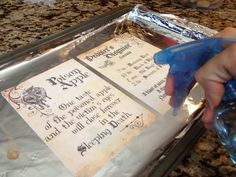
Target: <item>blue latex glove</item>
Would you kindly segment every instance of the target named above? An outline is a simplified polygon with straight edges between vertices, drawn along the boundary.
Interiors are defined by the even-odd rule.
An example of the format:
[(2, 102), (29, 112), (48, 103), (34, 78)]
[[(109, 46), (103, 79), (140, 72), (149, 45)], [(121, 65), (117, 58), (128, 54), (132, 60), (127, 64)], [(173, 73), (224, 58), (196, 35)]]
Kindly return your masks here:
[[(186, 43), (174, 46), (167, 48), (159, 52), (154, 55), (154, 59), (156, 64), (169, 64), (170, 68), (169, 72), (170, 72), (173, 77), (174, 81), (174, 115), (176, 115), (179, 109), (183, 103), (189, 92), (190, 86), (194, 82), (195, 78), (195, 74), (197, 70), (209, 60), (222, 51), (226, 46), (236, 42), (236, 39), (212, 38), (207, 38), (209, 39), (204, 39)], [(225, 86), (225, 94), (223, 98), (223, 101), (234, 99), (236, 99), (236, 80), (230, 80)]]

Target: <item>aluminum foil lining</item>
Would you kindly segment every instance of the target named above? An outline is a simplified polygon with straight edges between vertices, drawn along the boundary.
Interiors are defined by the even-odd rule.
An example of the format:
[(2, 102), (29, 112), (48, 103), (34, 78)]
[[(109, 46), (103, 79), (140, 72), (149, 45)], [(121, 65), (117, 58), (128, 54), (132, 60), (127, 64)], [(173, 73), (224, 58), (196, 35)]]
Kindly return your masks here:
[[(28, 79), (72, 58), (74, 58), (79, 54), (87, 51), (117, 36), (126, 32), (139, 38), (160, 48), (164, 48), (171, 45), (209, 37), (217, 32), (210, 29), (170, 14), (163, 14), (152, 12), (142, 6), (138, 5), (129, 12), (114, 19), (110, 19), (103, 23), (93, 26), (91, 25), (89, 29), (82, 30), (71, 29), (70, 33), (64, 36), (60, 36), (50, 41), (33, 47), (26, 48), (24, 52), (12, 55), (13, 58), (9, 57), (10, 55), (3, 56), (0, 60), (0, 91), (16, 85), (21, 82)], [(168, 149), (174, 148), (175, 144), (186, 134), (193, 124), (196, 119), (201, 115), (201, 111), (196, 115), (192, 112), (181, 125), (175, 135), (164, 144), (157, 148), (154, 141), (156, 134), (154, 134), (155, 126), (148, 130), (133, 143), (133, 145), (129, 145), (125, 151), (121, 153), (119, 158), (114, 158), (107, 164), (95, 175), (96, 177), (105, 176), (117, 176), (130, 177), (135, 176), (149, 164), (153, 159), (154, 155), (159, 164), (168, 154)], [(10, 162), (5, 163), (5, 165), (0, 167), (0, 176), (7, 177), (18, 173), (21, 168), (27, 169), (35, 167), (33, 165), (37, 160), (45, 164), (40, 167), (49, 173), (47, 164), (54, 163), (55, 165), (50, 174), (66, 177), (72, 176), (59, 161), (37, 136), (15, 112), (10, 110), (8, 103), (4, 102), (2, 97), (0, 96), (2, 102), (0, 105), (0, 117), (6, 117), (6, 120), (0, 122), (0, 129), (3, 139), (0, 139), (0, 142), (4, 142), (2, 148), (7, 146), (5, 135), (11, 139), (19, 139), (19, 133), (13, 132), (19, 129), (6, 129), (8, 126), (8, 119), (17, 122), (18, 126), (23, 126), (19, 130), (23, 135), (29, 133), (30, 137), (22, 140), (25, 144), (30, 143), (29, 148), (35, 148), (38, 152), (31, 152), (20, 161), (9, 168)], [(153, 138), (149, 146), (144, 153), (139, 153), (135, 147), (142, 148), (139, 142), (147, 142), (146, 138)], [(29, 169), (21, 172), (24, 177), (37, 176), (37, 173)], [(199, 103), (197, 110), (202, 110), (203, 105)], [(27, 160), (35, 158), (30, 166)], [(35, 145), (31, 143), (29, 138), (34, 138)], [(194, 92), (199, 98), (199, 88)], [(130, 165), (123, 163), (125, 158)], [(133, 153), (140, 154), (132, 158)], [(166, 40), (171, 41), (171, 44), (165, 42)], [(157, 42), (155, 39), (164, 39)], [(42, 155), (43, 159), (40, 159), (39, 155)]]
[[(133, 11), (129, 14), (129, 18), (133, 21), (153, 30), (163, 34), (172, 38), (176, 38), (183, 42), (186, 42), (181, 38), (186, 37), (194, 40), (206, 38), (215, 34), (217, 32), (216, 31), (192, 22), (188, 21), (187, 19), (183, 19), (171, 14), (162, 14), (148, 11), (143, 8), (139, 6), (136, 6)], [(166, 30), (170, 31), (175, 33), (173, 33), (167, 32)]]

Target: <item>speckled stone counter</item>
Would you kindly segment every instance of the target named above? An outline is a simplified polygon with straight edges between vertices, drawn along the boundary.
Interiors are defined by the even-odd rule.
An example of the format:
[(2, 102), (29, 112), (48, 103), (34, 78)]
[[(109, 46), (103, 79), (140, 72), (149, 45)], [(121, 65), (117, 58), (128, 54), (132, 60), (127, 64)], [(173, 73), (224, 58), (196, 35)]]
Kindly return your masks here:
[[(149, 9), (163, 13), (171, 13), (216, 30), (221, 30), (224, 28), (229, 26), (236, 27), (236, 0), (226, 0), (220, 9), (214, 10), (209, 10), (193, 9), (175, 6), (168, 0), (123, 0), (119, 1), (113, 0), (105, 0), (101, 1), (97, 0), (92, 1), (72, 0), (57, 0), (54, 6), (51, 7), (43, 5), (30, 4), (26, 4), (21, 0), (0, 0), (0, 55), (18, 48), (37, 40), (61, 31), (69, 27), (87, 20), (95, 16), (102, 14), (120, 6), (140, 4), (145, 4)], [(236, 177), (236, 167), (233, 167), (224, 148), (220, 144), (215, 134), (211, 131), (206, 131), (198, 141), (191, 152), (186, 156), (175, 170), (171, 172), (170, 177), (174, 177), (178, 176), (185, 177), (210, 177), (214, 176), (231, 177)]]

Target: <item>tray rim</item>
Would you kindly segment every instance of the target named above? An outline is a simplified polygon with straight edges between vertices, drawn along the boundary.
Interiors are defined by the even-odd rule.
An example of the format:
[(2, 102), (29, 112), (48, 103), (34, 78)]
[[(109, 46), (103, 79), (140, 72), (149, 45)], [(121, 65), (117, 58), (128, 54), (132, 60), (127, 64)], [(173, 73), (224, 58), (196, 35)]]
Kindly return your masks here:
[[(16, 58), (24, 56), (26, 54), (36, 51), (40, 49), (44, 46), (70, 37), (82, 32), (90, 29), (93, 27), (99, 27), (99, 26), (123, 15), (131, 11), (135, 6), (126, 6), (120, 7), (115, 9), (111, 11), (90, 19), (68, 28), (62, 31), (48, 36), (42, 39), (37, 40), (22, 47), (20, 47), (12, 51), (6, 53), (0, 56), (0, 67), (5, 64), (10, 65)], [(168, 149), (168, 154), (165, 158), (161, 160), (161, 162), (154, 166), (150, 173), (147, 177), (168, 177), (171, 171), (176, 167), (186, 154), (190, 151), (197, 141), (200, 136), (205, 132), (205, 130), (201, 122), (200, 118), (194, 121), (193, 124), (185, 135), (181, 139), (181, 140), (176, 143), (174, 147)], [(152, 162), (151, 160), (149, 164), (145, 167), (148, 167)], [(143, 173), (146, 169), (141, 169)]]

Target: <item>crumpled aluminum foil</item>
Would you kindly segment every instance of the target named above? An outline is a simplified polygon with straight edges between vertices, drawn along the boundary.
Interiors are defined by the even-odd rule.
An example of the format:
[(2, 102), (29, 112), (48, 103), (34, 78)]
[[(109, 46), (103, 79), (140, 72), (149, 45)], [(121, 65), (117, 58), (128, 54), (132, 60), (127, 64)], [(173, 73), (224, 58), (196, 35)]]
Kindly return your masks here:
[(129, 14), (129, 18), (136, 23), (140, 24), (144, 27), (152, 29), (152, 30), (179, 41), (180, 42), (186, 42), (192, 39), (193, 40), (201, 39), (206, 38), (213, 35), (214, 34), (218, 32), (216, 31), (208, 28), (195, 23), (191, 22), (186, 19), (180, 18), (177, 16), (170, 14), (164, 14), (153, 12), (151, 12), (139, 5), (134, 8), (134, 10)]

